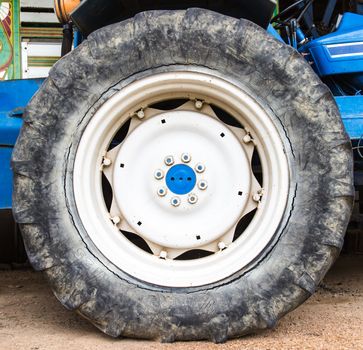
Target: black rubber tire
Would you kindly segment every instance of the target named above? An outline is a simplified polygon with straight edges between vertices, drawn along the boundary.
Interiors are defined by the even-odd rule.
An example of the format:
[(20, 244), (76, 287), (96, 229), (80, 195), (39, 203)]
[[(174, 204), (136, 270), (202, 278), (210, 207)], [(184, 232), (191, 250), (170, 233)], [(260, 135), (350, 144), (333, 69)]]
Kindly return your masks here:
[[(190, 9), (186, 11), (152, 11), (139, 14), (133, 18), (101, 29), (91, 34), (83, 44), (59, 61), (51, 70), (50, 75), (26, 109), (23, 126), (13, 154), (14, 184), (14, 215), (21, 228), (29, 259), (35, 269), (44, 271), (56, 296), (65, 307), (76, 310), (108, 335), (154, 339), (164, 341), (208, 339), (217, 342), (275, 326), (278, 319), (299, 305), (311, 295), (340, 252), (354, 200), (351, 145), (331, 93), (297, 52), (268, 35), (263, 29), (246, 20), (239, 20), (201, 9)], [(275, 239), (251, 269), (215, 284), (196, 288), (164, 288), (137, 281), (107, 261), (90, 240), (79, 219), (72, 195), (72, 161), (83, 130), (97, 107), (125, 85), (141, 76), (147, 76), (158, 70), (173, 70), (179, 65), (207, 68), (242, 84), (275, 118), (274, 122), (281, 132), (289, 160), (291, 183), (290, 198), (283, 222)]]

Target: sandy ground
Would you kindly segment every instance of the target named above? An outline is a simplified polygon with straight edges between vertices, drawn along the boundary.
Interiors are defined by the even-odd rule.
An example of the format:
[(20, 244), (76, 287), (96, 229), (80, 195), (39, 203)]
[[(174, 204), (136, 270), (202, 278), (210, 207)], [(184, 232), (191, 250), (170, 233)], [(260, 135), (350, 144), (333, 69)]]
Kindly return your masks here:
[(41, 274), (31, 270), (11, 271), (0, 271), (0, 350), (41, 350), (70, 349), (85, 350), (100, 349), (104, 350), (113, 349), (129, 350), (140, 349), (171, 349), (175, 350), (198, 349), (310, 349), (363, 349), (363, 255), (342, 256), (327, 276), (317, 293), (302, 306), (283, 318), (275, 329), (258, 335), (253, 335), (219, 345), (206, 342), (197, 342), (166, 344), (124, 339), (113, 339), (104, 335), (75, 313), (65, 310), (55, 298), (49, 289)]

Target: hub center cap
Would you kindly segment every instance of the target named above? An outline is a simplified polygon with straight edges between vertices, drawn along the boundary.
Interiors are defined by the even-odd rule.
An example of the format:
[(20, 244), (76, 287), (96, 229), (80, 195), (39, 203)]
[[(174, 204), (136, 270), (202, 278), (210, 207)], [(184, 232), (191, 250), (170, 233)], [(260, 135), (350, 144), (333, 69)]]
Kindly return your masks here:
[(170, 168), (166, 176), (166, 184), (169, 190), (174, 193), (179, 195), (183, 195), (191, 192), (195, 185), (196, 181), (196, 175), (194, 171), (190, 166), (183, 164), (177, 164)]

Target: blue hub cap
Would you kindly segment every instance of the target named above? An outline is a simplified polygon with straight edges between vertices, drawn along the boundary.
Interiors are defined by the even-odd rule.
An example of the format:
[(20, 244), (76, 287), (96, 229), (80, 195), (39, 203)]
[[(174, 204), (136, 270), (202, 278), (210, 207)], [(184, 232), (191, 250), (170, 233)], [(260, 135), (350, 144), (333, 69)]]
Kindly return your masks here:
[(183, 195), (189, 193), (194, 188), (196, 181), (196, 175), (193, 169), (187, 165), (183, 164), (179, 164), (172, 166), (169, 170), (166, 175), (166, 184), (169, 190), (174, 193), (179, 195)]

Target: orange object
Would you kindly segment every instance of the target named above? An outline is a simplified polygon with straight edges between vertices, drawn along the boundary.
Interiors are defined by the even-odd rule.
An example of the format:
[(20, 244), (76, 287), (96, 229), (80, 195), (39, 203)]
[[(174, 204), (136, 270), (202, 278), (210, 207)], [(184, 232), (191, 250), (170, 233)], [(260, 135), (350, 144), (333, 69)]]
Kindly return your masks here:
[(60, 22), (64, 24), (65, 23), (69, 22), (70, 18), (70, 13), (80, 4), (80, 0), (55, 0), (54, 2), (54, 6), (56, 14)]

